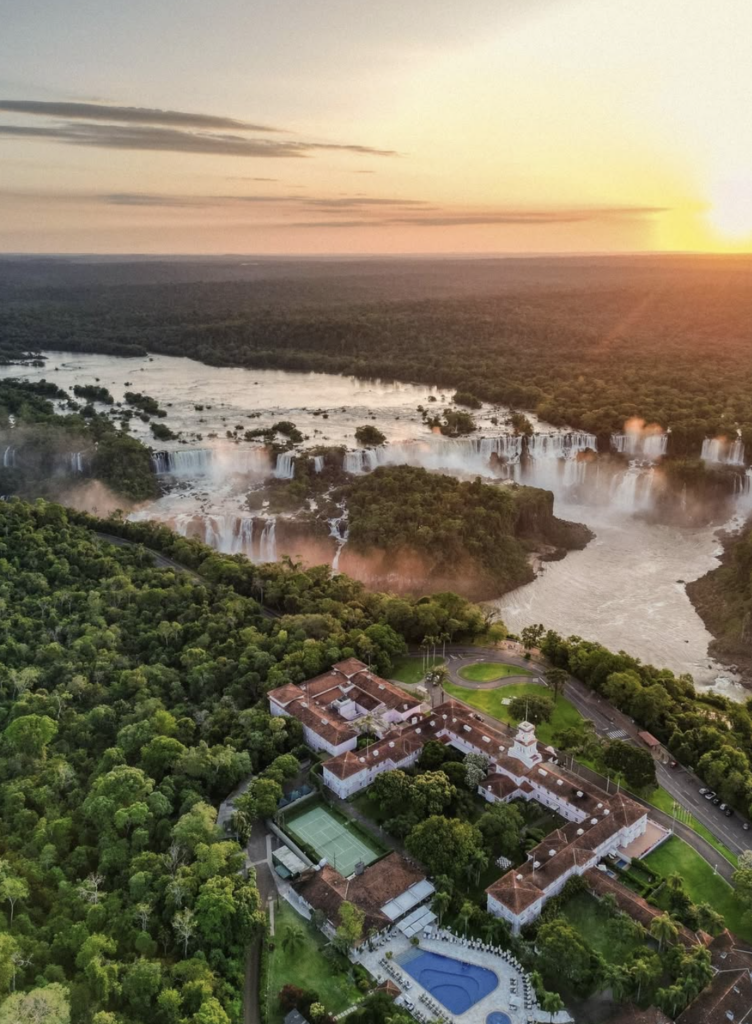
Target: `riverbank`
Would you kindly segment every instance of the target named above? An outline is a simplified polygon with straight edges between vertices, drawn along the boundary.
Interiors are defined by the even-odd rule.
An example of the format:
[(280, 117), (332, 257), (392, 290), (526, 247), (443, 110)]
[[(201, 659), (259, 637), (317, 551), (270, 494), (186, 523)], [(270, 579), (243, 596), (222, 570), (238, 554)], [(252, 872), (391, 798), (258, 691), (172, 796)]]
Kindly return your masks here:
[(742, 684), (752, 689), (752, 582), (750, 578), (750, 560), (752, 556), (752, 518), (737, 532), (721, 531), (716, 535), (723, 548), (720, 558), (720, 565), (686, 586), (687, 595), (712, 637), (709, 647), (709, 654), (738, 672)]

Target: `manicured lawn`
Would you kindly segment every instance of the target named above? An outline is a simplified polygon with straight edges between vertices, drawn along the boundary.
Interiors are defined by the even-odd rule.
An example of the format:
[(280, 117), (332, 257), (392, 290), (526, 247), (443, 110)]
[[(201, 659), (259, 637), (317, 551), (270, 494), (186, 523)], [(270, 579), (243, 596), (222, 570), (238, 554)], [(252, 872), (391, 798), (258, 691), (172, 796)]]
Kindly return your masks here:
[[(459, 698), (474, 707), (508, 724), (515, 724), (510, 715), (508, 705), (502, 704), (502, 700), (525, 695), (538, 696), (544, 693), (553, 696), (548, 689), (537, 684), (512, 684), (491, 690), (471, 690), (460, 685), (447, 683), (443, 686), (446, 693)], [(550, 722), (540, 724), (536, 729), (537, 736), (543, 743), (550, 743), (554, 733), (561, 730), (580, 726), (583, 720), (576, 708), (564, 696), (558, 696)]]
[(708, 902), (718, 912), (722, 914), (729, 929), (748, 941), (752, 941), (752, 929), (744, 927), (742, 921), (744, 909), (736, 899), (733, 889), (723, 878), (716, 874), (711, 866), (690, 847), (675, 836), (673, 836), (645, 859), (645, 864), (654, 871), (666, 876), (677, 873), (682, 877), (686, 891), (694, 903)]
[(569, 900), (563, 910), (563, 915), (588, 943), (610, 963), (622, 963), (636, 950), (646, 944), (631, 937), (627, 939), (620, 937), (611, 923), (613, 920), (596, 899), (588, 893), (581, 893)]
[(678, 821), (685, 824), (702, 837), (736, 867), (738, 863), (738, 857), (710, 832), (708, 828), (696, 819), (689, 811), (677, 804), (669, 793), (661, 787), (657, 787), (652, 793), (645, 797), (651, 804), (669, 814), (675, 814)]
[[(317, 931), (285, 901), (281, 899), (279, 907), (275, 911), (275, 935), (273, 941), (275, 948), (269, 952), (268, 986), (267, 994), (268, 1016), (270, 1024), (279, 1024), (284, 1017), (277, 996), (282, 986), (292, 983), (303, 989), (316, 991), (327, 1010), (333, 1014), (339, 1013), (361, 999), (361, 994), (347, 975), (335, 970), (332, 965), (321, 953), (326, 941), (323, 935)], [(287, 927), (301, 928), (304, 936), (302, 944), (293, 951), (286, 952), (282, 947), (282, 941)]]
[[(416, 684), (423, 681), (427, 669), (425, 660), (421, 657), (414, 657), (406, 656), (395, 660), (393, 668), (389, 675), (391, 680), (408, 684)], [(445, 664), (445, 659), (439, 656), (427, 658), (427, 668)]]
[(528, 676), (533, 673), (528, 669), (501, 663), (485, 662), (481, 662), (459, 669), (459, 675), (463, 678), (475, 682), (488, 682), (510, 676)]

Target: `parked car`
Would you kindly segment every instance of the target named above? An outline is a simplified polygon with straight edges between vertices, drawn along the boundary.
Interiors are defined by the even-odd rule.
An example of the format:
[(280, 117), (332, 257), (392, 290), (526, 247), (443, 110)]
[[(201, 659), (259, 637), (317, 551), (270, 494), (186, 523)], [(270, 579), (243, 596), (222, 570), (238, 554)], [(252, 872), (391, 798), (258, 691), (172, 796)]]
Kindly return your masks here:
[(725, 812), (727, 808), (727, 804), (723, 803), (722, 802), (719, 806), (719, 808), (720, 810)]
[(707, 800), (712, 800), (716, 795), (715, 791), (713, 791), (709, 789), (705, 792), (704, 797)]
[(742, 827), (745, 831), (749, 831), (750, 829), (750, 823), (746, 822), (742, 823)]
[(714, 797), (712, 801), (712, 802), (714, 806), (718, 806), (720, 803), (720, 798), (718, 797)]
[(733, 812), (731, 808), (726, 808), (725, 812), (724, 813), (726, 817), (730, 817), (733, 816)]
[(675, 761), (671, 761), (669, 767), (672, 769), (676, 769), (677, 767), (677, 762)]
[(707, 787), (701, 787), (699, 790), (700, 795), (704, 795), (708, 793), (709, 791)]

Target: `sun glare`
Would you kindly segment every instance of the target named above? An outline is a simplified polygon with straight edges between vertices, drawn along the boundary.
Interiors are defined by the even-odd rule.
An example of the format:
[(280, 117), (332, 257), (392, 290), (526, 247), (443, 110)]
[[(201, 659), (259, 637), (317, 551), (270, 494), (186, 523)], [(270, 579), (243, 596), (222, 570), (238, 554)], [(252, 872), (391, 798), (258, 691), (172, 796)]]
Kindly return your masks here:
[(738, 179), (728, 180), (719, 183), (713, 194), (708, 215), (712, 227), (725, 238), (739, 240), (752, 237), (752, 179), (742, 180)]

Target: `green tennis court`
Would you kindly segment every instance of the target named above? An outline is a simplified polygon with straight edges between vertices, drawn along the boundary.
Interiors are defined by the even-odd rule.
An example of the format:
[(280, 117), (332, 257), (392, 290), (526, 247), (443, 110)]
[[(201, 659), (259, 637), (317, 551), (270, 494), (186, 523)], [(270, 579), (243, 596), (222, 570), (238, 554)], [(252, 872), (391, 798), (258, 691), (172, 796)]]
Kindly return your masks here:
[(370, 845), (348, 823), (332, 813), (324, 806), (316, 805), (287, 822), (287, 829), (293, 837), (297, 837), (315, 849), (318, 854), (323, 857), (342, 875), (346, 877), (353, 873), (356, 864), (361, 861), (366, 865), (375, 862), (383, 853)]

